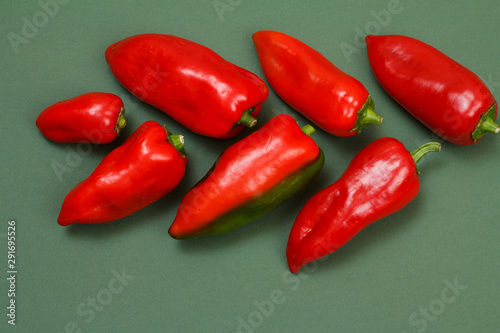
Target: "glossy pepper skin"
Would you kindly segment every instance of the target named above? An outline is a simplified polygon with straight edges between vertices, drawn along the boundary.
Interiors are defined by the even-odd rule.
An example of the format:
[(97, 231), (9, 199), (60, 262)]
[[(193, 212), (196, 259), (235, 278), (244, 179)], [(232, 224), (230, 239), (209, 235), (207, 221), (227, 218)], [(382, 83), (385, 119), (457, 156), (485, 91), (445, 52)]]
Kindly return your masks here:
[(370, 224), (403, 208), (417, 196), (420, 187), (416, 162), (429, 151), (436, 151), (440, 150), (440, 144), (436, 142), (428, 143), (411, 153), (406, 150), (402, 143), (393, 138), (385, 137), (376, 140), (359, 152), (352, 160), (340, 178), (334, 183), (313, 195), (306, 203), (299, 213), (291, 229), (286, 250), (286, 256), (291, 273), (297, 273), (302, 266), (319, 259), (339, 249), (364, 228)]
[(180, 182), (184, 175), (187, 159), (183, 147), (183, 140), (181, 135), (171, 135), (165, 128), (155, 121), (146, 121), (121, 145), (106, 156), (91, 175), (70, 191), (64, 199), (58, 219), (60, 225), (65, 226), (75, 223), (97, 224), (117, 220), (133, 213), (147, 206), (172, 191)]
[(53, 141), (63, 143), (88, 143), (103, 144), (112, 142), (118, 136), (122, 128), (126, 125), (126, 121), (124, 117), (124, 105), (120, 97), (110, 93), (92, 92), (80, 95), (67, 100), (61, 101), (49, 106), (40, 113), (36, 120), (36, 125), (42, 134), (47, 138)]
[(275, 31), (264, 30), (256, 32), (252, 36), (264, 75), (275, 92), (289, 105), (325, 131), (336, 136), (347, 137), (356, 135), (369, 123), (378, 124), (382, 123), (382, 118), (373, 111), (374, 104), (366, 88), (358, 80), (342, 71), (334, 65), (319, 52), (295, 38), (286, 34)]
[(113, 44), (106, 49), (105, 56), (112, 72), (121, 84), (137, 97), (161, 110), (186, 127), (199, 134), (214, 138), (225, 139), (232, 138), (242, 131), (245, 126), (253, 126), (256, 122), (255, 117), (261, 112), (262, 103), (268, 98), (268, 89), (265, 83), (254, 74), (226, 60), (210, 49), (197, 43), (176, 36), (159, 34), (143, 34), (132, 36)]
[(499, 133), (500, 127), (494, 122), (497, 115), (497, 104), (492, 94), (482, 80), (478, 76), (437, 49), (421, 41), (410, 37), (397, 35), (385, 35), (379, 36), (367, 35), (366, 42), (369, 62), (376, 78), (387, 93), (412, 115), (436, 134), (449, 142), (459, 145), (470, 145), (475, 143), (488, 132)]
[(287, 115), (279, 115), (272, 118), (261, 128), (226, 149), (219, 157), (212, 168), (203, 179), (190, 190), (181, 201), (177, 214), (169, 230), (170, 235), (174, 238), (181, 239), (223, 234), (240, 227), (266, 214), (307, 185), (322, 169), (324, 162), (323, 152), (309, 135), (313, 132), (312, 127), (308, 124), (301, 129), (293, 118)]

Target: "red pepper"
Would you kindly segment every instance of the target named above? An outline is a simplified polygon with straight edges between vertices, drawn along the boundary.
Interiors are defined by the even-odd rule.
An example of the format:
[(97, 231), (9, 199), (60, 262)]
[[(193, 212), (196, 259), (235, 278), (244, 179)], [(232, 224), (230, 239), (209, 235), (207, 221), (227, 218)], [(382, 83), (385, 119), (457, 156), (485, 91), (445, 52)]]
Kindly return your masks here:
[(157, 34), (143, 34), (130, 37), (109, 46), (105, 53), (106, 59), (114, 75), (123, 86), (140, 99), (158, 108), (186, 127), (199, 134), (216, 138), (225, 139), (233, 137), (242, 131), (245, 126), (253, 126), (256, 122), (255, 117), (261, 112), (261, 104), (268, 98), (268, 89), (264, 82), (254, 74), (227, 61), (210, 49), (194, 42), (176, 36)]
[(459, 145), (468, 145), (476, 143), (482, 136), (489, 132), (498, 133), (500, 128), (495, 122), (497, 114), (497, 104), (492, 94), (482, 80), (472, 72), (435, 48), (416, 39), (404, 36), (394, 35), (377, 36), (369, 35), (366, 40), (369, 62), (377, 79), (385, 90), (404, 108), (417, 119), (439, 136), (452, 143)]
[(44, 136), (49, 139), (56, 142), (73, 143), (78, 143), (83, 142), (101, 144), (108, 143), (114, 140), (119, 134), (121, 130), (126, 124), (124, 116), (124, 106), (122, 100), (114, 94), (97, 92), (93, 92), (77, 96), (73, 98), (55, 103), (42, 111), (36, 120), (36, 125)]
[(91, 175), (71, 190), (64, 200), (58, 219), (59, 224), (65, 226), (75, 223), (87, 223), (91, 224), (109, 222), (125, 217), (141, 209), (159, 199), (174, 189), (180, 182), (183, 177), (187, 160), (183, 147), (183, 138), (179, 135), (172, 135), (158, 123), (153, 121), (147, 121), (140, 126), (125, 142), (106, 156)]
[(306, 186), (322, 169), (324, 162), (323, 153), (310, 136), (315, 130), (308, 124), (301, 129), (293, 118), (287, 115), (278, 115), (269, 120), (264, 126), (228, 148), (222, 153), (206, 176), (185, 195), (180, 204), (178, 212), (169, 230), (170, 236), (180, 239), (223, 234), (240, 227), (266, 214)]
[(365, 87), (358, 80), (342, 71), (334, 65), (325, 57), (317, 51), (295, 38), (280, 32), (272, 31), (258, 31), (252, 36), (265, 77), (275, 92), (289, 105), (325, 131), (337, 136), (346, 137), (358, 134), (366, 126), (371, 123), (379, 125), (383, 119), (373, 111), (374, 103)]
[(291, 230), (286, 251), (289, 268), (293, 273), (297, 273), (302, 266), (325, 256), (337, 250), (368, 225), (403, 208), (417, 196), (420, 187), (416, 164), (428, 151), (436, 151), (440, 150), (440, 144), (436, 142), (427, 143), (410, 154), (401, 143), (394, 138), (384, 137), (376, 140), (362, 150), (354, 157), (341, 177), (334, 183), (313, 195), (307, 202), (299, 213)]

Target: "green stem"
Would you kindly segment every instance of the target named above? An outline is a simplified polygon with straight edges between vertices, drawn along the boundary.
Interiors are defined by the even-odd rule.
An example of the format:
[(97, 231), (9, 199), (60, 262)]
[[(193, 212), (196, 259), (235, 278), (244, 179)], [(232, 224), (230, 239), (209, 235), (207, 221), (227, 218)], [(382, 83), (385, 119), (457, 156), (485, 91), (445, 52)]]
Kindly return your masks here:
[(124, 116), (125, 112), (125, 108), (121, 108), (120, 114), (119, 114), (116, 125), (115, 129), (117, 133), (117, 137), (119, 136), (122, 130), (126, 125), (126, 120)]
[[(429, 142), (425, 144), (424, 144), (415, 150), (411, 152), (410, 153), (416, 165), (420, 160), (421, 160), (423, 156), (430, 152), (437, 152), (441, 150), (441, 144), (438, 142)], [(417, 168), (417, 173), (421, 173), (418, 170)]]
[(170, 132), (166, 126), (167, 125), (163, 125), (164, 128), (167, 133), (168, 142), (180, 153), (183, 158), (187, 157), (186, 156), (184, 146), (184, 139), (183, 135), (175, 135), (171, 133)]
[(231, 130), (232, 132), (237, 126), (242, 125), (246, 127), (252, 127), (256, 125), (257, 123), (257, 119), (250, 114), (257, 109), (255, 108), (257, 107), (253, 107), (249, 109), (244, 111), (239, 121), (234, 124)]
[(500, 126), (495, 123), (496, 111), (496, 104), (493, 104), (487, 112), (482, 115), (475, 129), (472, 133), (472, 137), (475, 143), (483, 136), (488, 133), (492, 133), (496, 134), (500, 132)]
[(184, 137), (181, 135), (176, 135), (170, 134), (169, 137), (169, 142), (178, 150), (180, 150), (184, 148)]
[(243, 125), (247, 127), (252, 127), (256, 125), (257, 123), (257, 119), (250, 114), (257, 109), (255, 108), (257, 107), (253, 107), (248, 110), (244, 111), (241, 118), (240, 119), (235, 125)]
[(308, 136), (312, 136), (315, 132), (315, 128), (309, 124), (302, 126), (301, 128), (302, 132)]
[(252, 127), (256, 125), (257, 123), (257, 119), (251, 115), (250, 116), (250, 112), (244, 112), (238, 123), (239, 125), (243, 125), (247, 127)]
[(374, 102), (369, 94), (366, 101), (362, 107), (357, 113), (358, 114), (357, 119), (355, 125), (350, 132), (357, 131), (358, 134), (361, 133), (362, 129), (368, 125), (373, 124), (378, 125), (382, 123), (383, 119), (382, 117), (374, 112)]

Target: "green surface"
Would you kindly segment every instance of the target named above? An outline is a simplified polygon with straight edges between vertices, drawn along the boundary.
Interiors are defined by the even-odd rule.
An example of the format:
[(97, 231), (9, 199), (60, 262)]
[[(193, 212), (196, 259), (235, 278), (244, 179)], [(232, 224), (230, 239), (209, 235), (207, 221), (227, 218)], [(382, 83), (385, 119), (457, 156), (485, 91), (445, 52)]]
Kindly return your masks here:
[[(441, 152), (429, 156), (420, 163), (421, 194), (403, 210), (371, 225), (337, 252), (294, 277), (289, 273), (284, 255), (288, 233), (301, 206), (313, 193), (337, 179), (356, 152), (380, 136), (393, 136), (412, 151), (425, 142), (440, 140), (403, 110), (380, 88), (369, 68), (362, 37), (367, 33), (402, 34), (421, 39), (446, 53), (482, 77), (499, 100), (500, 96), (499, 1), (308, 1), (231, 0), (211, 1), (67, 1), (56, 6), (54, 0), (30, 1), (3, 0), (0, 14), (1, 156), (0, 277), (0, 332), (435, 332), (498, 332), (500, 305), (500, 224), (498, 219), (500, 138), (490, 134), (475, 146), (460, 147), (444, 142)], [(336, 138), (318, 129), (314, 137), (326, 154), (325, 168), (305, 190), (261, 219), (225, 236), (185, 241), (174, 241), (167, 232), (183, 194), (205, 174), (221, 151), (236, 140), (220, 141), (203, 138), (187, 130), (159, 111), (132, 98), (113, 77), (103, 57), (106, 46), (131, 35), (149, 32), (173, 34), (204, 44), (236, 64), (263, 77), (250, 35), (259, 29), (275, 29), (299, 38), (325, 55), (335, 64), (364, 83), (375, 101), (375, 111), (385, 119), (382, 125), (368, 127), (358, 137)], [(174, 134), (184, 134), (189, 163), (185, 178), (174, 192), (135, 214), (117, 222), (92, 226), (61, 227), (55, 222), (65, 194), (93, 171), (102, 158), (148, 119), (165, 123)], [(51, 103), (91, 91), (117, 93), (125, 102), (128, 123), (117, 142), (103, 146), (52, 143), (42, 137), (35, 125), (36, 116)], [(9, 219), (16, 221), (16, 326), (7, 325), (8, 301), (7, 233)], [(246, 130), (239, 138), (262, 126), (271, 116), (281, 113), (293, 115), (302, 126), (308, 122), (284, 104), (272, 91), (254, 128)]]

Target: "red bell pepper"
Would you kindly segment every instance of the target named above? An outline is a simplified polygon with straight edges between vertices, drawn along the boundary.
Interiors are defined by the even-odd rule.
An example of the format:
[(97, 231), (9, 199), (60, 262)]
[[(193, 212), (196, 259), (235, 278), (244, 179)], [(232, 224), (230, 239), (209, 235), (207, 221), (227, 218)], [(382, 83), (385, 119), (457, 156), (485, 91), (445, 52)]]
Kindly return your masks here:
[(397, 35), (374, 36), (369, 34), (366, 39), (368, 58), (376, 78), (387, 92), (391, 96), (412, 115), (440, 137), (452, 143), (459, 145), (470, 145), (475, 143), (488, 132), (496, 133), (500, 132), (500, 127), (494, 122), (497, 115), (497, 104), (491, 92), (482, 80), (472, 72), (432, 46), (413, 38)]
[(253, 126), (256, 122), (255, 117), (261, 112), (261, 104), (268, 98), (268, 88), (262, 80), (252, 73), (229, 62), (210, 49), (194, 42), (176, 36), (159, 34), (143, 34), (130, 37), (109, 46), (105, 52), (105, 56), (112, 72), (122, 85), (141, 100), (158, 108), (186, 127), (199, 134), (216, 138), (225, 139), (233, 137), (242, 131), (245, 126)]
[(334, 183), (313, 195), (300, 211), (291, 229), (286, 250), (286, 255), (289, 267), (292, 273), (297, 273), (302, 266), (325, 256), (335, 251), (344, 245), (365, 227), (374, 222), (403, 208), (417, 196), (420, 187), (416, 164), (427, 152), (440, 150), (440, 144), (436, 142), (429, 142), (410, 154), (401, 143), (394, 138), (384, 137), (376, 140), (362, 150), (354, 157), (341, 177)]
[(183, 177), (187, 160), (183, 146), (183, 136), (170, 134), (168, 130), (155, 121), (146, 121), (120, 146), (106, 156), (91, 175), (72, 189), (64, 199), (58, 219), (59, 224), (65, 226), (75, 223), (84, 223), (91, 224), (109, 222), (125, 217), (147, 206), (173, 190), (180, 182)]
[(346, 137), (358, 134), (367, 124), (378, 124), (382, 123), (382, 118), (373, 111), (374, 104), (366, 88), (358, 80), (342, 71), (333, 64), (319, 52), (295, 38), (280, 32), (272, 31), (257, 31), (252, 36), (265, 77), (275, 92), (289, 105), (325, 131), (337, 136)]
[(114, 94), (98, 92), (93, 92), (80, 95), (70, 99), (58, 102), (50, 106), (41, 112), (36, 120), (36, 125), (44, 136), (49, 139), (56, 142), (71, 143), (93, 143), (100, 144), (109, 143), (119, 136), (121, 129), (126, 125), (126, 121), (124, 117), (124, 106), (122, 100)]
[(181, 239), (223, 234), (240, 227), (266, 214), (306, 186), (322, 169), (324, 162), (323, 153), (310, 136), (315, 130), (309, 125), (300, 128), (292, 117), (287, 115), (278, 115), (269, 120), (264, 126), (228, 148), (222, 153), (206, 176), (185, 195), (181, 202), (176, 216), (168, 232), (174, 238)]

